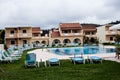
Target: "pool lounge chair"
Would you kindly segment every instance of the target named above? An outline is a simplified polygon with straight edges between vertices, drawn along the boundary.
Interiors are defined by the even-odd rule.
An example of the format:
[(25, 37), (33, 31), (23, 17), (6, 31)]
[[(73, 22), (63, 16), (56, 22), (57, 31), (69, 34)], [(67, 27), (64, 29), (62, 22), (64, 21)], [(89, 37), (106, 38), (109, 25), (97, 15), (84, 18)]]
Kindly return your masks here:
[(12, 61), (15, 61), (19, 59), (19, 57), (15, 55), (9, 55), (9, 53), (5, 50), (3, 50), (3, 54), (7, 57), (11, 57)]
[(101, 58), (97, 56), (91, 56), (89, 57), (90, 63), (94, 64), (92, 63), (97, 62), (103, 63), (102, 62), (102, 58)]
[(33, 66), (37, 67), (36, 58), (36, 54), (32, 53), (28, 53), (26, 54), (25, 67), (33, 67)]
[(11, 49), (13, 48), (8, 48), (7, 51), (12, 54), (21, 56), (23, 54), (19, 52), (21, 52), (22, 51)]
[(17, 58), (21, 58), (22, 54), (21, 54), (17, 51), (12, 50), (14, 49), (8, 48), (7, 51), (9, 54), (9, 55), (19, 57)]
[(48, 60), (48, 64), (49, 66), (54, 65), (59, 65), (60, 67), (60, 63), (59, 59), (55, 58), (51, 58)]
[(16, 60), (16, 59), (8, 55), (7, 55), (5, 51), (2, 51), (0, 54), (1, 58), (0, 56), (0, 61), (3, 62), (12, 62)]
[(81, 63), (85, 64), (85, 59), (82, 57), (72, 57), (71, 60), (73, 64), (77, 64)]

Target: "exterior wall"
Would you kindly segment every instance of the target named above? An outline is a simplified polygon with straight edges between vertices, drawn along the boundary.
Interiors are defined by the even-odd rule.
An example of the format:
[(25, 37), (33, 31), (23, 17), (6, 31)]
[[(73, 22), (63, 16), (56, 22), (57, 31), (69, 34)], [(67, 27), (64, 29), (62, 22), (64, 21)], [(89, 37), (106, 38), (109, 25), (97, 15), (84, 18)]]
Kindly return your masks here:
[(101, 27), (97, 27), (97, 33), (96, 34), (98, 38), (100, 43), (106, 42), (106, 35), (105, 26), (99, 26)]
[(95, 38), (96, 40), (97, 36), (96, 33), (98, 32), (94, 32), (94, 33), (93, 35), (91, 31), (88, 32), (91, 34), (84, 34), (87, 32), (84, 31), (83, 33), (86, 38), (87, 36), (90, 40), (90, 38)]
[[(105, 26), (107, 25), (103, 26), (97, 27), (97, 32), (94, 33), (96, 34), (92, 34), (92, 31), (88, 31), (91, 33), (88, 35), (86, 35), (84, 31), (83, 33), (83, 29), (82, 31), (81, 29), (76, 33), (75, 34), (71, 28), (70, 33), (64, 33), (60, 28), (59, 26), (59, 30), (60, 34), (58, 37), (51, 37), (51, 31), (49, 34), (49, 38), (46, 34), (46, 36), (41, 36), (41, 33), (32, 33), (32, 27), (18, 27), (10, 28), (10, 27), (5, 29), (5, 40), (8, 47), (11, 46), (11, 40), (14, 40), (15, 42), (14, 46), (15, 44), (15, 46), (22, 45), (23, 45), (23, 40), (25, 40), (31, 44), (37, 41), (42, 44), (43, 44), (44, 41), (46, 45), (50, 44), (51, 45), (55, 39), (58, 39), (61, 43), (59, 44), (65, 44), (63, 43), (64, 39), (68, 39), (72, 42), (70, 43), (73, 43), (74, 39), (79, 39), (82, 45), (83, 43), (83, 39), (84, 37), (93, 38), (98, 38), (98, 39), (100, 43), (107, 42), (113, 42), (115, 39), (115, 35), (120, 34), (120, 31), (119, 30), (111, 31), (109, 29), (110, 26)], [(14, 34), (10, 34), (11, 30), (15, 31), (14, 32)], [(23, 33), (23, 30), (26, 30), (26, 33)], [(110, 40), (110, 37), (113, 37), (113, 40)], [(34, 36), (34, 34), (38, 34), (38, 36)]]
[[(11, 28), (13, 27), (9, 28), (11, 27), (5, 29), (5, 41), (7, 45), (7, 47), (9, 47), (13, 45), (15, 46), (22, 45), (23, 45), (23, 40), (25, 40), (30, 43), (31, 43), (32, 33), (32, 28), (30, 27), (15, 27)], [(11, 40), (15, 41), (15, 44), (11, 44)], [(11, 30), (14, 31), (14, 34), (11, 34), (10, 32)], [(23, 33), (23, 30), (26, 30), (26, 33)]]
[(44, 44), (42, 42), (45, 41), (46, 43), (45, 44), (48, 45), (49, 44), (48, 37), (41, 37), (37, 38), (32, 38), (31, 43), (33, 43), (37, 41), (41, 44)]
[[(11, 26), (11, 28), (9, 27), (5, 29), (5, 34), (6, 32), (5, 36), (5, 40), (8, 47), (12, 46), (14, 44), (11, 44), (11, 40), (15, 41), (14, 47), (15, 46), (19, 46), (17, 45), (22, 46), (23, 46), (23, 40), (24, 40), (28, 41), (26, 42), (32, 44), (34, 43), (32, 42), (39, 41), (42, 45), (44, 41), (46, 45), (47, 44), (48, 46), (49, 43), (47, 34), (46, 36), (41, 36), (41, 34), (37, 32), (38, 33), (32, 33), (32, 27), (16, 27), (12, 28)], [(14, 34), (11, 34), (10, 31), (13, 30), (14, 32)], [(26, 30), (26, 33), (23, 33), (23, 30)], [(34, 36), (34, 34), (37, 34), (39, 36)]]
[[(113, 35), (107, 35), (106, 38), (106, 42), (114, 42), (115, 38), (115, 36)], [(112, 39), (114, 40), (110, 40), (110, 37), (114, 38)]]
[[(97, 28), (97, 37), (99, 38), (99, 42), (103, 43), (106, 42), (114, 43), (115, 41), (114, 42), (115, 38), (115, 35), (120, 34), (120, 31), (114, 30), (109, 30), (110, 26), (106, 25), (105, 26), (101, 26)], [(110, 37), (114, 38), (112, 39), (114, 40), (110, 40)]]
[(74, 36), (79, 35), (83, 35), (82, 31), (81, 30), (77, 30), (78, 32), (77, 33), (73, 33), (73, 30), (70, 30), (70, 33), (62, 33), (65, 31), (61, 31), (61, 36), (65, 36), (67, 35), (70, 36), (68, 35), (73, 36), (76, 35)]
[(70, 43), (73, 43), (73, 40), (77, 38), (80, 39), (82, 45), (83, 43), (83, 37), (81, 36), (73, 36), (69, 37), (62, 37), (50, 38), (49, 43), (51, 45), (55, 39), (61, 40), (60, 41), (61, 43), (59, 44), (65, 44), (63, 43), (64, 39), (68, 39), (72, 42)]
[[(19, 28), (18, 37), (21, 38), (28, 37), (32, 37), (32, 28), (30, 27), (21, 27)], [(23, 33), (23, 30), (26, 30), (26, 33)]]
[[(18, 37), (17, 32), (18, 34), (18, 29), (16, 28), (7, 28), (5, 31), (5, 38), (17, 38)], [(15, 34), (10, 34), (10, 31), (13, 30)]]

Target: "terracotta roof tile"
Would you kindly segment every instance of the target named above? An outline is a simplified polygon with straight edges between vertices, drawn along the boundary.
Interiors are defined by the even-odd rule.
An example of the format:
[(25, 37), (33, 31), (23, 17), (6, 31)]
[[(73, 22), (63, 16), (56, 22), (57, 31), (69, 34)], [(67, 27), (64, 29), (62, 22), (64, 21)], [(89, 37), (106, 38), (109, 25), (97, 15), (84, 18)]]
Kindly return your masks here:
[(40, 33), (40, 27), (32, 27), (32, 33)]
[(82, 24), (82, 27), (83, 31), (97, 31), (96, 26), (91, 24)]
[(62, 30), (75, 29), (81, 29), (81, 25), (78, 23), (60, 23), (59, 25), (61, 29)]
[(61, 36), (60, 35), (59, 31), (53, 31), (51, 34), (51, 36), (52, 38), (57, 37)]

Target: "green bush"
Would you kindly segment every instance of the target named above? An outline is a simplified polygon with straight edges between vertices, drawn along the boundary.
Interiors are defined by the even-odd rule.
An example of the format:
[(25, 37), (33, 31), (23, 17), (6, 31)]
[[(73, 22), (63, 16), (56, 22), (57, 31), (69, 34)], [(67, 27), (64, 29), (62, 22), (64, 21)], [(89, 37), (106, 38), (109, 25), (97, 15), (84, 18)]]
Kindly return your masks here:
[(106, 42), (101, 44), (105, 45), (115, 45), (115, 43), (114, 43), (113, 43)]

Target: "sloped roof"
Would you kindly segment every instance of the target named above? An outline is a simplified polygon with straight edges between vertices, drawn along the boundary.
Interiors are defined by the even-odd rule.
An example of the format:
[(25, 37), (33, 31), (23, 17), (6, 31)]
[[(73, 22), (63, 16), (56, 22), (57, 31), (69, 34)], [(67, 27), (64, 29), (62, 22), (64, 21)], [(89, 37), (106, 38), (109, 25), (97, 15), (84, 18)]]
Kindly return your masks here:
[(75, 29), (81, 29), (81, 25), (78, 23), (60, 23), (59, 25), (61, 29), (62, 30)]
[(32, 27), (32, 33), (40, 33), (40, 27)]
[(7, 26), (4, 28), (31, 28), (33, 26)]
[(82, 24), (82, 27), (83, 31), (97, 31), (96, 26), (91, 24)]
[(53, 31), (51, 34), (51, 36), (52, 38), (57, 37), (61, 36), (60, 35), (59, 31)]

